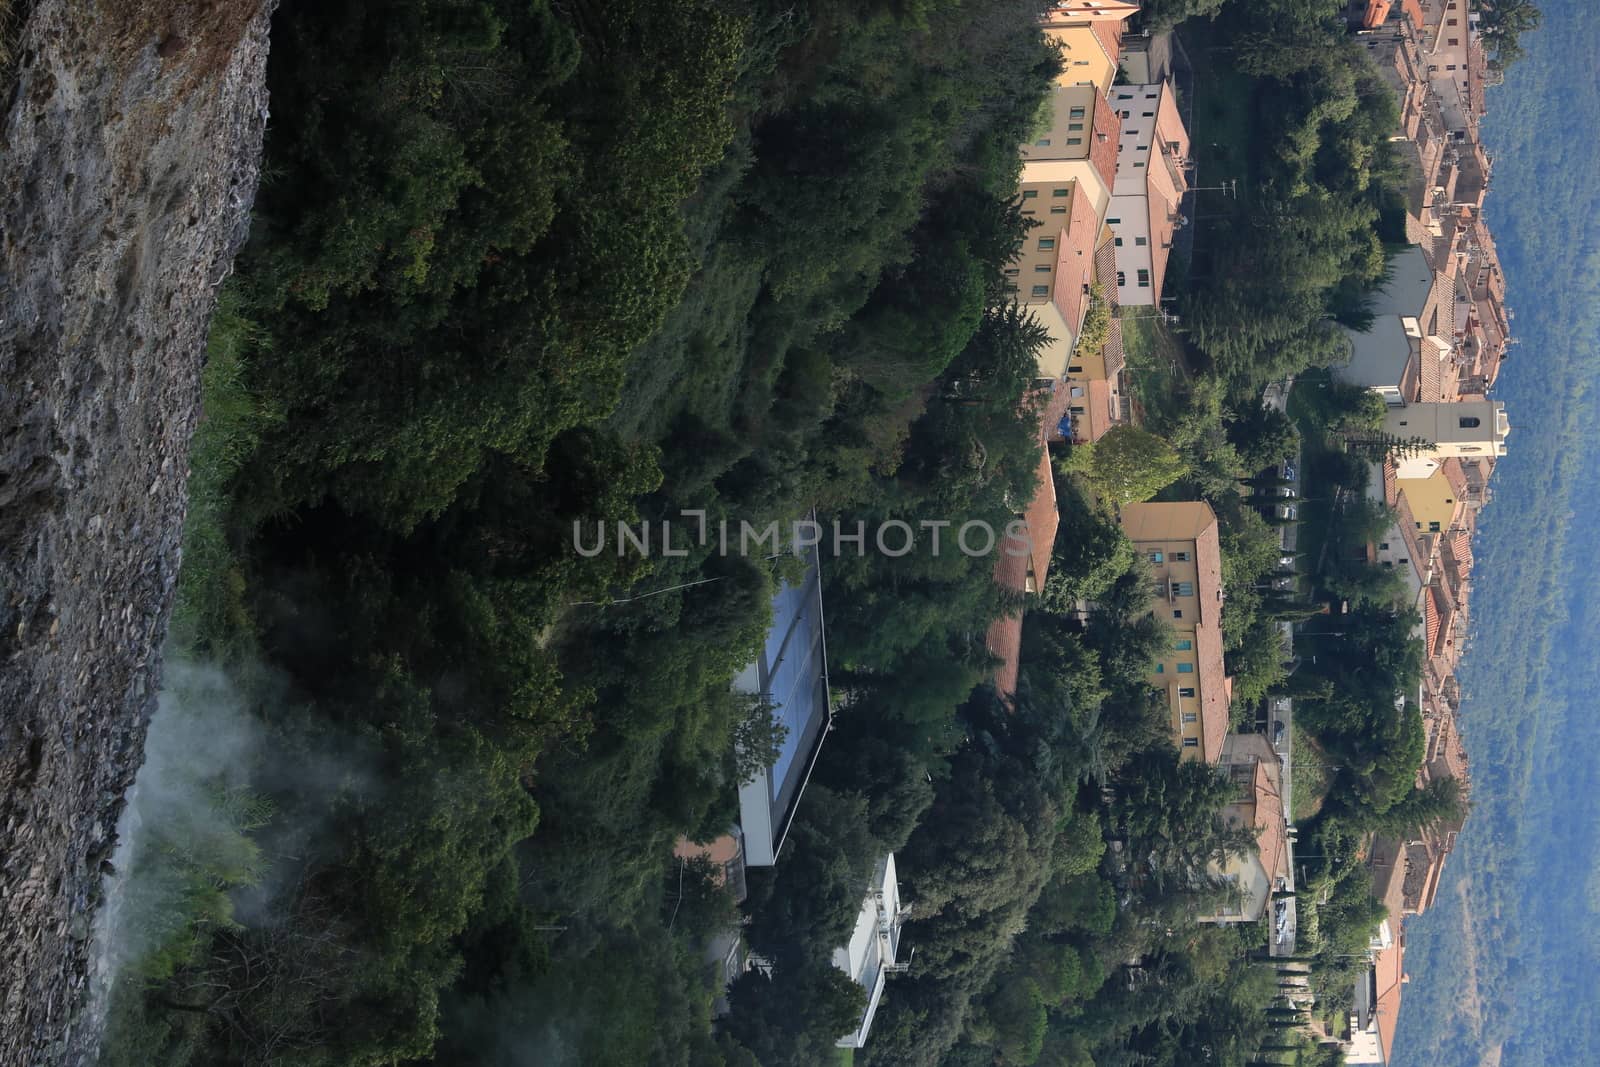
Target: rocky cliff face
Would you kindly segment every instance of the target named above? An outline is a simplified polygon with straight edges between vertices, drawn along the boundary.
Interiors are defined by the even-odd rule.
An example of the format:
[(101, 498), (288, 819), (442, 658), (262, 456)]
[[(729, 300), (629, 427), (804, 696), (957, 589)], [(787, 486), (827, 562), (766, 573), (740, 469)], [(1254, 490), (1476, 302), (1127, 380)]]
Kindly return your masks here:
[(95, 1024), (84, 1015), (91, 919), (122, 799), (139, 762), (178, 567), (189, 441), (198, 417), (199, 369), (217, 290), (245, 233), (266, 116), (264, 81), (270, 0), (36, 0), (22, 30), (0, 141), (0, 1065), (91, 1061)]

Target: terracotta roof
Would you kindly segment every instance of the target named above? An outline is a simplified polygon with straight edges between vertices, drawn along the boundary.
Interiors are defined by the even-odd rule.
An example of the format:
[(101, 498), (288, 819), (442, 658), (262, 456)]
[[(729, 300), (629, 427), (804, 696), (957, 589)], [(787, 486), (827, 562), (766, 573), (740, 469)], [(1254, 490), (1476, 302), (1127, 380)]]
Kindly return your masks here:
[(1397, 472), (1397, 465), (1392, 455), (1386, 455), (1382, 467), (1383, 488), (1385, 503), (1392, 508), (1396, 506), (1398, 497)]
[(1429, 651), (1432, 655), (1442, 655), (1450, 637), (1450, 628), (1455, 616), (1455, 603), (1442, 583), (1437, 583), (1429, 587), (1428, 605), (1432, 607), (1433, 614), (1427, 618), (1428, 631), (1427, 636)]
[(1463, 464), (1459, 457), (1450, 457), (1441, 462), (1441, 472), (1458, 500), (1468, 496), (1468, 484)]
[(1404, 952), (1403, 931), (1398, 929), (1398, 916), (1394, 916), (1398, 934), (1392, 946), (1376, 953), (1374, 965), (1377, 993), (1376, 1017), (1380, 1043), (1385, 1064), (1393, 1061), (1392, 1052), (1396, 1027), (1401, 1004), (1404, 980), (1403, 963)]
[(1042, 590), (1048, 571), (1054, 542), (1059, 526), (1059, 515), (1055, 488), (1053, 463), (1048, 448), (1044, 448), (1036, 472), (1036, 490), (1023, 519), (1027, 524), (1031, 550), (1031, 559), (1036, 591)]
[(1107, 339), (1104, 349), (1104, 359), (1107, 376), (1114, 376), (1126, 367), (1121, 322), (1120, 318), (1112, 318), (1108, 326)]
[(1180, 163), (1190, 154), (1190, 139), (1176, 105), (1175, 94), (1169, 81), (1160, 85), (1152, 140), (1145, 161), (1145, 192), (1151, 262), (1151, 284), (1153, 300), (1159, 305), (1175, 229), (1175, 222), (1187, 184), (1187, 176)]
[(1424, 17), (1421, 0), (1402, 0), (1402, 12), (1410, 21), (1415, 29), (1419, 31), (1423, 29), (1424, 23)]
[[(1117, 270), (1114, 240), (1103, 240), (1096, 249), (1094, 263), (1094, 275), (1096, 283), (1102, 287), (1102, 293), (1114, 313), (1117, 306), (1117, 288), (1115, 284), (1115, 275)], [(1108, 366), (1108, 374), (1111, 372)]]
[(1112, 407), (1111, 392), (1111, 383), (1108, 379), (1092, 378), (1086, 381), (1085, 413), (1082, 422), (1083, 426), (1082, 439), (1089, 441), (1097, 441), (1107, 433), (1115, 424)]
[(1067, 230), (1059, 242), (1052, 300), (1075, 336), (1081, 327), (1087, 306), (1087, 289), (1094, 282), (1095, 248), (1099, 224), (1091, 198), (1080, 185), (1074, 184), (1071, 194)]
[(1122, 23), (1117, 21), (1094, 21), (1092, 25), (1096, 37), (1113, 64), (1119, 63), (1120, 55), (1120, 46), (1122, 35)]
[(1120, 128), (1120, 119), (1103, 96), (1096, 94), (1092, 127), (1094, 140), (1090, 147), (1090, 161), (1103, 180), (1108, 191), (1114, 187)]
[(1393, 0), (1369, 0), (1361, 22), (1364, 29), (1376, 29), (1386, 21), (1392, 8)]
[(986, 646), (989, 652), (1001, 661), (995, 672), (993, 681), (997, 692), (1009, 703), (1015, 694), (1019, 676), (1022, 623), (1020, 614), (1013, 616), (1005, 616), (993, 622), (986, 633)]
[(1258, 854), (1263, 867), (1273, 881), (1287, 876), (1287, 835), (1282, 794), (1280, 784), (1281, 767), (1275, 757), (1258, 759), (1252, 784), (1255, 811)]
[(1456, 568), (1460, 575), (1464, 576), (1469, 573), (1473, 565), (1473, 555), (1471, 545), (1473, 532), (1469, 529), (1461, 528), (1453, 532), (1447, 542), (1448, 549)]

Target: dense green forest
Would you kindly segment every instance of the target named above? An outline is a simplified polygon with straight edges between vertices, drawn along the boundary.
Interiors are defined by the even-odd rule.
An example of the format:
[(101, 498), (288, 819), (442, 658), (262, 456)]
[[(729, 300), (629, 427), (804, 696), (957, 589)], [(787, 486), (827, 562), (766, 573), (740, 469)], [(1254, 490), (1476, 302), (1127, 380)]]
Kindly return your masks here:
[(1594, 132), (1600, 131), (1600, 102), (1592, 92), (1578, 93), (1558, 115), (1548, 107), (1565, 67), (1600, 47), (1600, 30), (1587, 7), (1569, 0), (1545, 2), (1545, 28), (1524, 40), (1528, 55), (1492, 93), (1484, 143), (1496, 154), (1495, 180), (1486, 205), (1507, 274), (1518, 338), (1496, 389), (1517, 429), (1510, 453), (1496, 468), (1493, 505), (1485, 510), (1475, 551), (1477, 575), (1471, 652), (1463, 664), (1461, 724), (1473, 759), (1473, 814), (1446, 869), (1436, 907), (1407, 925), (1409, 984), (1395, 1049), (1398, 1064), (1474, 1065), (1498, 1048), (1507, 1067), (1588, 1062), (1599, 1039), (1592, 1014), (1578, 1009), (1600, 964), (1595, 935), (1596, 824), (1594, 749), (1594, 577), (1585, 564), (1594, 551), (1582, 440), (1594, 412), (1596, 273), (1600, 236), (1585, 190), (1567, 187), (1545, 193), (1549, 172), (1595, 165)]
[[(1040, 448), (1030, 393), (1042, 330), (1005, 296), (1003, 268), (1027, 228), (1013, 201), (1021, 143), (1058, 68), (1025, 2), (499, 1), (286, 2), (274, 19), (267, 165), (251, 233), (212, 330), (173, 649), (221, 668), (260, 739), (211, 793), (207, 834), (162, 844), (180, 914), (143, 917), (152, 946), (114, 987), (108, 1064), (641, 1063), (811, 1065), (828, 1060), (861, 995), (829, 962), (878, 855), (899, 852), (918, 965), (889, 988), (865, 1063), (1246, 1064), (1269, 1034), (1270, 973), (1241, 964), (1260, 936), (1192, 924), (1217, 895), (1209, 864), (1248, 843), (1216, 820), (1229, 788), (1206, 767), (1178, 760), (1145, 672), (1164, 635), (1145, 615), (1145, 580), (1098, 489), (1128, 442), (1057, 464), (1063, 522), (1049, 587), (1027, 619), (1022, 686), (1009, 712), (988, 685), (987, 624), (1019, 606), (981, 560), (954, 553), (830, 559), (824, 567), (837, 722), (777, 869), (751, 872), (747, 938), (774, 965), (735, 984), (730, 1017), (715, 1029), (702, 942), (735, 918), (705, 869), (672, 862), (674, 839), (714, 837), (735, 817), (735, 739), (761, 714), (728, 689), (761, 640), (787, 561), (726, 557), (688, 542), (682, 555), (577, 555), (573, 522), (677, 518), (685, 508), (759, 525), (816, 510), (857, 520), (984, 519), (1001, 528), (1031, 495)], [(1224, 523), (1228, 655), (1242, 717), (1286, 680), (1277, 624), (1305, 609), (1262, 591), (1279, 553), (1251, 476), (1289, 452), (1302, 429), (1260, 409), (1261, 386), (1331, 356), (1331, 327), (1382, 274), (1385, 226), (1393, 222), (1392, 101), (1323, 0), (1237, 0), (1193, 31), (1208, 87), (1195, 138), (1243, 169), (1240, 200), (1206, 221), (1182, 296), (1186, 333), (1174, 388), (1141, 397), (1167, 460), (1148, 491), (1210, 500)], [(1348, 745), (1328, 840), (1407, 801), (1408, 722), (1388, 723), (1396, 748), (1362, 749), (1385, 685), (1409, 679), (1404, 626), (1377, 597), (1342, 656), (1390, 656), (1368, 692), (1323, 701), (1322, 740)], [(1361, 927), (1350, 880), (1330, 868), (1329, 930)], [(1098, 604), (1087, 628), (1063, 610), (1080, 596)]]

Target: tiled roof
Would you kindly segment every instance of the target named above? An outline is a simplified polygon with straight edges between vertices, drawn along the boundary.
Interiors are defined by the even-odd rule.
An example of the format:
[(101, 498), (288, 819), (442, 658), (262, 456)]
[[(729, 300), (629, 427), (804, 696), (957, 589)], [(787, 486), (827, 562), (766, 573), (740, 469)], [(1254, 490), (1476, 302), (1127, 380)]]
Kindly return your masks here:
[(1116, 165), (1120, 128), (1120, 120), (1105, 98), (1096, 93), (1092, 127), (1094, 140), (1090, 147), (1090, 161), (1104, 181), (1106, 189), (1110, 190), (1115, 185)]
[(1120, 60), (1120, 46), (1122, 35), (1122, 23), (1114, 21), (1105, 20), (1093, 22), (1094, 34), (1114, 65)]
[(986, 644), (988, 651), (1001, 661), (994, 674), (994, 684), (997, 691), (1009, 703), (1016, 691), (1020, 666), (1020, 648), (1022, 632), (1021, 613), (1013, 616), (1005, 616), (993, 622), (986, 633)]
[(1263, 867), (1273, 881), (1288, 875), (1287, 856), (1287, 836), (1280, 782), (1281, 768), (1276, 758), (1258, 759), (1252, 784), (1256, 822), (1258, 854)]
[(1455, 615), (1455, 604), (1446, 587), (1440, 582), (1429, 587), (1429, 597), (1428, 602), (1434, 612), (1427, 618), (1428, 628), (1427, 638), (1430, 655), (1443, 655), (1450, 639), (1450, 631)]
[(1102, 287), (1102, 292), (1112, 311), (1115, 312), (1118, 289), (1115, 283), (1115, 275), (1117, 270), (1114, 240), (1102, 240), (1095, 253), (1094, 270), (1095, 281)]
[(1024, 516), (1028, 529), (1036, 591), (1042, 591), (1051, 559), (1051, 554), (1059, 525), (1059, 515), (1055, 488), (1053, 463), (1048, 448), (1044, 448), (1036, 472), (1036, 489)]
[(1093, 283), (1095, 264), (1095, 243), (1098, 237), (1099, 223), (1091, 198), (1080, 185), (1074, 185), (1070, 199), (1068, 228), (1059, 243), (1052, 300), (1075, 335), (1081, 327), (1087, 304), (1087, 288)]
[(1404, 984), (1403, 962), (1404, 948), (1403, 937), (1397, 937), (1392, 946), (1377, 953), (1374, 966), (1376, 974), (1377, 996), (1376, 1018), (1384, 1062), (1389, 1063), (1393, 1061), (1392, 1051)]
[(1104, 363), (1108, 377), (1113, 377), (1125, 367), (1125, 358), (1121, 322), (1120, 318), (1112, 318), (1108, 326), (1107, 339), (1104, 349)]

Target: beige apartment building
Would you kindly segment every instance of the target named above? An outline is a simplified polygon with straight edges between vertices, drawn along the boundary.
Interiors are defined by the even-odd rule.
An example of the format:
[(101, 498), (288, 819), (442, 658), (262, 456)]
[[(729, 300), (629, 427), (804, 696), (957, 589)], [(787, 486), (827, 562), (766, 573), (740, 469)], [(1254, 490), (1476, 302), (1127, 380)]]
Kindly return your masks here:
[(1012, 264), (1006, 269), (1007, 283), (1019, 302), (1030, 308), (1052, 336), (1052, 343), (1039, 354), (1039, 376), (1055, 381), (1062, 379), (1079, 336), (1094, 280), (1094, 257), (1109, 206), (1116, 165), (1118, 121), (1095, 85), (1057, 87), (1052, 93), (1050, 123), (1020, 150), (1023, 160), (1019, 196), (1023, 215), (1042, 223), (1027, 233)]
[(1228, 731), (1232, 686), (1224, 665), (1222, 625), (1223, 592), (1218, 521), (1210, 506), (1203, 501), (1130, 504), (1121, 509), (1121, 527), (1152, 570), (1152, 613), (1172, 626), (1172, 644), (1149, 677), (1152, 684), (1166, 696), (1175, 737), (1185, 757), (1218, 763)]

